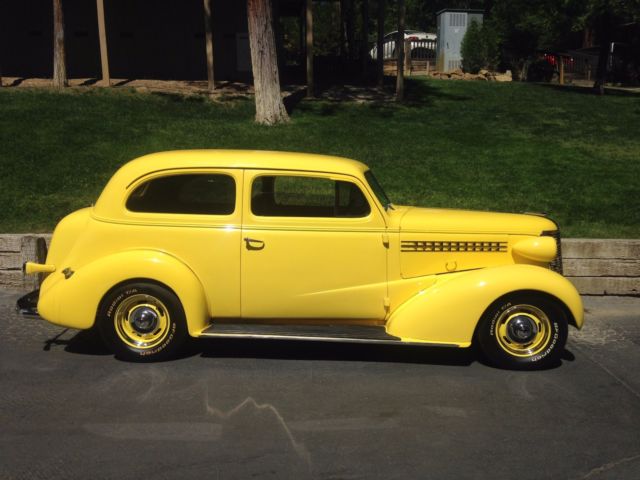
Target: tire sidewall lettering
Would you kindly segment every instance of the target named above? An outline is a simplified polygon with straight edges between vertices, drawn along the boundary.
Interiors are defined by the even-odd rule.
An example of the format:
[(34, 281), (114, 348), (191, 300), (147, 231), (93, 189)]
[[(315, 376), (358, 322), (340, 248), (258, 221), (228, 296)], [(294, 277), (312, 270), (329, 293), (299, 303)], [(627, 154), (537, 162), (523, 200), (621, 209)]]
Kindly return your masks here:
[(107, 318), (112, 318), (113, 313), (118, 305), (124, 298), (132, 295), (138, 293), (138, 289), (134, 288), (130, 288), (123, 293), (118, 294), (117, 296), (111, 303), (107, 309), (106, 314)]
[(138, 352), (141, 357), (145, 357), (151, 355), (157, 354), (166, 348), (172, 341), (176, 331), (176, 323), (171, 323), (170, 331), (163, 343), (152, 349), (148, 350), (139, 350)]

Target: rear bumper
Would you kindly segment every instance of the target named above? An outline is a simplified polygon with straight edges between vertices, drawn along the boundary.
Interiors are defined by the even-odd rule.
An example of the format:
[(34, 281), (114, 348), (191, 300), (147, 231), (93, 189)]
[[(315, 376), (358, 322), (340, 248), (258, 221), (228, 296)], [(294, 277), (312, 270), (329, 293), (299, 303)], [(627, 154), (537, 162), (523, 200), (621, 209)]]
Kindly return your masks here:
[(19, 298), (16, 303), (16, 309), (20, 314), (28, 316), (38, 316), (37, 305), (38, 303), (40, 290), (37, 289)]

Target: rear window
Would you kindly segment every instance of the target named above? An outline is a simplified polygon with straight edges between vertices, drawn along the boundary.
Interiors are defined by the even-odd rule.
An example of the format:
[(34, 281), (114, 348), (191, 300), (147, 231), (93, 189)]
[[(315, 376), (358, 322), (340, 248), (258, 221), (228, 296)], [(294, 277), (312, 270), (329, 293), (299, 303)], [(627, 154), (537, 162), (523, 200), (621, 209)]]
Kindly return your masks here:
[(179, 174), (152, 179), (138, 186), (131, 194), (126, 203), (126, 208), (133, 212), (158, 213), (224, 215), (231, 215), (235, 210), (236, 187), (234, 178), (228, 175), (220, 174)]

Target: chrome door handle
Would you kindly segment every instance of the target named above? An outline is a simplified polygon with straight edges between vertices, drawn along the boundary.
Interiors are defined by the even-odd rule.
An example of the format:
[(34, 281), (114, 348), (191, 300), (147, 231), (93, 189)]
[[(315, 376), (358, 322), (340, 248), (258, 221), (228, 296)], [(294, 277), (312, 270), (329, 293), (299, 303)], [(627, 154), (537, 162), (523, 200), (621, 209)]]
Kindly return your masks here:
[(259, 240), (250, 238), (249, 237), (245, 237), (244, 239), (247, 250), (260, 250), (264, 249), (265, 245), (264, 241)]

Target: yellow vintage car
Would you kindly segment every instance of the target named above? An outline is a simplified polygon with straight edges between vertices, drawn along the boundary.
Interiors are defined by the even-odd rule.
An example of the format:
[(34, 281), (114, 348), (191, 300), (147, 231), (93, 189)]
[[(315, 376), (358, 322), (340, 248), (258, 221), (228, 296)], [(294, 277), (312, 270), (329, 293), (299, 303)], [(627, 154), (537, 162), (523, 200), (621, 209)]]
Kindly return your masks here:
[(411, 207), (392, 204), (369, 168), (356, 160), (309, 154), (254, 151), (201, 150), (154, 153), (129, 162), (114, 174), (94, 206), (71, 213), (56, 226), (45, 263), (25, 263), (26, 273), (45, 273), (37, 298), (37, 312), (50, 323), (78, 329), (97, 328), (118, 357), (131, 360), (161, 360), (173, 355), (187, 337), (239, 337), (420, 344), (464, 348), (476, 345), (489, 362), (504, 368), (531, 369), (557, 364), (565, 344), (569, 325), (583, 327), (583, 308), (578, 291), (562, 276), (558, 225), (543, 216)]

